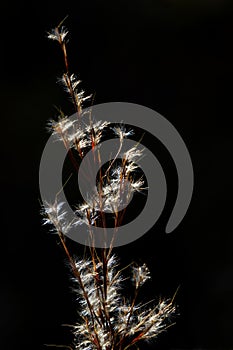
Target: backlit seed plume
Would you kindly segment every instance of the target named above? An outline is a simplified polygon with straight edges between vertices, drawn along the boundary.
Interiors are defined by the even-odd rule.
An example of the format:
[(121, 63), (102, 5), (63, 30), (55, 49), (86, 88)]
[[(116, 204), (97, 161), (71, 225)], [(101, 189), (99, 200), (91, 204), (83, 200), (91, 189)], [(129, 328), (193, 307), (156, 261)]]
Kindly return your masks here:
[(150, 272), (146, 264), (141, 265), (143, 266), (134, 267), (133, 270), (133, 279), (135, 283), (136, 287), (137, 288), (141, 287), (147, 280), (151, 278), (150, 276)]
[(68, 33), (68, 31), (63, 25), (61, 28), (57, 28), (59, 27), (53, 29), (49, 32), (47, 33), (48, 35), (48, 39), (54, 40), (59, 42), (60, 43), (64, 42), (64, 40), (66, 37)]
[(63, 202), (59, 202), (58, 203), (57, 198), (53, 204), (49, 203), (45, 203), (47, 204), (42, 208), (43, 222), (44, 225), (49, 224), (50, 226), (50, 232), (55, 233), (59, 233), (60, 231), (63, 235), (67, 234), (70, 228), (70, 224), (67, 220), (66, 217), (67, 213), (63, 208), (63, 207), (65, 203)]
[(126, 137), (130, 136), (134, 134), (134, 131), (131, 129), (127, 131), (125, 126), (122, 124), (120, 125), (118, 125), (112, 128), (112, 129), (116, 136), (120, 138), (120, 140), (123, 140), (123, 138), (128, 138)]

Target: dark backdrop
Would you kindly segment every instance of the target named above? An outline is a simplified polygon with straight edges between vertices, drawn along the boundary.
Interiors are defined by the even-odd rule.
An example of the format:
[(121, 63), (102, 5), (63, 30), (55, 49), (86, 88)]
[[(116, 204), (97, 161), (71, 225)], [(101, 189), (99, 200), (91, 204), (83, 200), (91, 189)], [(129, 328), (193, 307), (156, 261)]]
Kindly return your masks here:
[[(231, 138), (233, 61), (232, 52), (232, 5), (230, 1), (219, 0), (185, 1), (179, 0), (107, 1), (27, 2), (22, 0), (18, 2), (1, 2), (1, 145), (2, 161), (1, 173), (2, 219), (0, 266), (1, 279), (0, 296), (0, 348), (5, 350), (18, 349), (44, 349), (43, 343), (69, 344), (72, 339), (67, 328), (61, 327), (61, 323), (73, 323), (76, 319), (74, 297), (70, 291), (68, 272), (64, 265), (64, 255), (55, 236), (50, 236), (41, 225), (38, 182), (38, 171), (41, 153), (48, 137), (45, 128), (48, 119), (56, 116), (54, 105), (70, 108), (65, 96), (55, 80), (63, 72), (62, 59), (56, 43), (48, 42), (45, 34), (68, 14), (66, 24), (70, 31), (69, 53), (72, 70), (80, 74), (86, 92), (96, 92), (95, 103), (114, 101), (134, 102), (154, 109), (167, 118), (178, 130), (186, 143), (192, 158), (195, 174), (195, 188), (192, 203), (183, 221), (171, 235), (164, 235), (164, 226), (168, 219), (169, 209), (152, 230), (132, 244), (116, 250), (123, 261), (146, 261), (152, 271), (153, 280), (143, 292), (149, 296), (159, 295), (171, 296), (180, 284), (177, 300), (180, 315), (175, 326), (154, 343), (141, 348), (160, 349), (192, 349), (196, 348), (219, 349), (231, 349), (233, 345), (233, 268), (232, 201)], [(78, 254), (83, 250), (78, 244), (72, 247)]]

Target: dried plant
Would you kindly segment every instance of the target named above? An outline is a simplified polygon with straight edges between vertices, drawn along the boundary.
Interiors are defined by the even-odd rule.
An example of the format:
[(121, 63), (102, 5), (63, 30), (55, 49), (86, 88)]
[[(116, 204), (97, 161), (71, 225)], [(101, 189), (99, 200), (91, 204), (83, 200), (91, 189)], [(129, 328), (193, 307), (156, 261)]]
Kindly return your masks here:
[(90, 125), (81, 126), (80, 120), (83, 114), (83, 104), (92, 97), (85, 95), (84, 91), (80, 89), (80, 81), (74, 74), (70, 73), (67, 55), (66, 42), (68, 32), (61, 22), (55, 29), (48, 33), (48, 38), (58, 42), (63, 53), (65, 66), (65, 72), (59, 80), (71, 98), (77, 117), (76, 121), (72, 121), (61, 111), (57, 121), (50, 121), (49, 128), (56, 139), (63, 142), (70, 156), (71, 161), (77, 171), (79, 167), (77, 156), (81, 162), (88, 149), (93, 149), (93, 162), (98, 162), (102, 156), (98, 146), (107, 130), (119, 138), (119, 150), (105, 171), (99, 173), (98, 186), (98, 191), (94, 192), (88, 203), (81, 203), (76, 206), (76, 219), (71, 222), (68, 221), (66, 212), (63, 208), (64, 203), (59, 200), (59, 193), (53, 203), (47, 203), (43, 208), (44, 224), (48, 224), (52, 227), (51, 231), (57, 233), (64, 249), (70, 265), (75, 286), (74, 291), (77, 295), (80, 319), (73, 327), (74, 340), (71, 348), (86, 350), (96, 349), (101, 350), (125, 350), (144, 340), (152, 340), (171, 325), (171, 320), (175, 312), (173, 300), (161, 300), (153, 307), (153, 301), (144, 304), (138, 303), (137, 298), (140, 289), (145, 282), (151, 278), (148, 267), (144, 264), (140, 266), (131, 266), (131, 281), (134, 286), (133, 296), (126, 298), (124, 294), (124, 287), (129, 277), (125, 277), (123, 269), (120, 267), (119, 260), (113, 252), (113, 241), (109, 248), (94, 249), (94, 244), (90, 246), (90, 255), (81, 259), (72, 256), (67, 248), (66, 235), (72, 226), (79, 229), (79, 225), (87, 225), (90, 231), (90, 238), (94, 241), (91, 228), (95, 226), (106, 227), (106, 212), (108, 208), (113, 214), (113, 221), (117, 233), (117, 228), (122, 222), (125, 210), (118, 212), (118, 208), (123, 199), (127, 200), (135, 191), (142, 192), (145, 188), (143, 177), (136, 177), (137, 161), (144, 153), (136, 145), (123, 154), (120, 164), (117, 159), (121, 151), (124, 139), (132, 135), (134, 131), (123, 125), (110, 125), (107, 121), (95, 122), (90, 115)]

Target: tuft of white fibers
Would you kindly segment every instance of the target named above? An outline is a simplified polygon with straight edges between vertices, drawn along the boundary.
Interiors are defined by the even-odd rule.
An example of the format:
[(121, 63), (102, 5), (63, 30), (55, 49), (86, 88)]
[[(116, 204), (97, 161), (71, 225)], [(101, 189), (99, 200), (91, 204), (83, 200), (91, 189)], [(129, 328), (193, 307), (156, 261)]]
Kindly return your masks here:
[(124, 138), (126, 138), (134, 134), (134, 130), (132, 129), (131, 129), (127, 131), (127, 130), (124, 124), (120, 124), (120, 125), (115, 126), (111, 128), (116, 136), (120, 138), (121, 142)]
[(133, 267), (133, 280), (137, 289), (142, 286), (145, 282), (151, 278), (149, 269), (148, 268), (145, 263), (141, 266)]
[[(75, 265), (80, 274), (81, 286), (76, 278), (72, 278), (76, 286), (74, 290), (77, 295), (77, 299), (79, 304), (79, 311), (82, 321), (76, 323), (73, 327), (73, 331), (75, 338), (74, 344), (76, 349), (98, 349), (105, 350), (112, 349), (116, 350), (125, 349), (132, 346), (140, 340), (149, 340), (157, 337), (159, 333), (165, 330), (169, 324), (171, 318), (175, 312), (175, 307), (170, 300), (161, 300), (158, 304), (153, 307), (146, 307), (149, 303), (142, 305), (136, 303), (136, 297), (132, 300), (124, 295), (124, 278), (121, 271), (118, 266), (119, 262), (115, 255), (110, 255), (107, 259), (105, 268), (103, 262), (95, 259), (83, 259), (75, 261)], [(146, 282), (150, 279), (149, 270), (145, 264), (141, 266), (133, 267), (133, 279), (137, 291)]]
[[(74, 73), (68, 76), (68, 75), (64, 73), (61, 78), (58, 78), (57, 81), (59, 83), (63, 86), (64, 90), (69, 93), (70, 91), (70, 87), (74, 90), (76, 90), (78, 86), (81, 82)], [(68, 83), (69, 81), (70, 85), (68, 85)], [(69, 80), (68, 78), (69, 76)]]
[(143, 153), (143, 149), (139, 149), (137, 147), (139, 146), (136, 145), (134, 146), (126, 152), (125, 151), (124, 158), (127, 160), (125, 161), (131, 162), (135, 162), (140, 159), (141, 156), (142, 158)]
[(58, 117), (58, 121), (50, 120), (47, 127), (50, 132), (51, 130), (53, 135), (57, 141), (63, 141), (68, 148), (73, 148), (76, 150), (82, 151), (88, 147), (92, 147), (96, 146), (101, 142), (104, 130), (106, 129), (110, 122), (100, 120), (92, 123), (88, 125), (81, 122), (77, 119), (72, 120), (66, 116), (61, 115)]
[(45, 202), (44, 206), (42, 208), (43, 221), (43, 225), (45, 225), (49, 224), (51, 228), (50, 227), (50, 232), (54, 233), (58, 233), (67, 234), (70, 228), (70, 223), (68, 222), (66, 217), (67, 213), (63, 208), (65, 203), (63, 202), (59, 202), (58, 203), (57, 198), (53, 204), (51, 203)]
[(51, 131), (53, 136), (58, 140), (62, 141), (66, 140), (70, 142), (70, 135), (75, 135), (75, 137), (80, 138), (84, 137), (84, 133), (76, 127), (76, 121), (72, 120), (68, 117), (63, 115), (58, 116), (58, 121), (52, 120), (49, 121), (48, 126), (48, 130)]
[(68, 31), (63, 25), (61, 28), (55, 27), (57, 28), (51, 29), (51, 31), (47, 33), (48, 40), (49, 39), (54, 40), (60, 42), (58, 43), (64, 42), (64, 40), (69, 32)]

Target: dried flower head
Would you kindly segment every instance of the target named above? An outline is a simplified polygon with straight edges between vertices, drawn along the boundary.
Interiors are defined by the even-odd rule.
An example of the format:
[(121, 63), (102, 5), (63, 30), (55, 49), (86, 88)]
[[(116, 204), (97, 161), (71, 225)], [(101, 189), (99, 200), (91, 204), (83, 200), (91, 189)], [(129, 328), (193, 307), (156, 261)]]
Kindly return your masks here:
[(56, 199), (54, 203), (53, 204), (49, 203), (45, 203), (47, 204), (42, 208), (43, 222), (44, 225), (49, 224), (50, 226), (50, 232), (54, 233), (58, 233), (67, 234), (70, 228), (70, 224), (67, 220), (66, 217), (67, 213), (63, 208), (65, 203), (64, 202), (60, 202)]
[(131, 129), (127, 131), (126, 126), (122, 124), (116, 126), (115, 125), (112, 129), (115, 135), (121, 139), (119, 140), (123, 140), (123, 139), (133, 135), (134, 133), (133, 129)]
[(150, 276), (150, 272), (146, 264), (144, 264), (141, 266), (133, 267), (133, 279), (135, 283), (136, 287), (136, 289), (142, 286), (145, 282), (151, 278)]
[(58, 43), (63, 43), (68, 33), (68, 30), (63, 26), (59, 27), (61, 28), (57, 27), (53, 29), (49, 32), (47, 34), (48, 39), (54, 40), (60, 42)]

